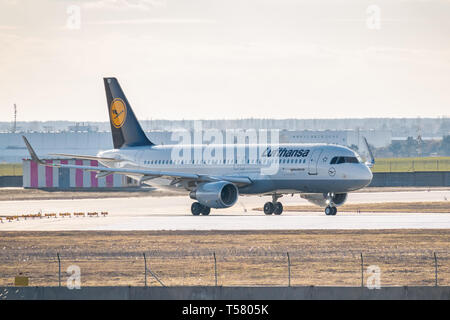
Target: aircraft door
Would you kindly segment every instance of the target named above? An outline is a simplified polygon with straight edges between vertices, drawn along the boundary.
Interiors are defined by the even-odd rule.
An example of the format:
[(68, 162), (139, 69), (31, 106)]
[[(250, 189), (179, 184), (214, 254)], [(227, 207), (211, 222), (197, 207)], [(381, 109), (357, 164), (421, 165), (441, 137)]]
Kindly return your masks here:
[(322, 149), (315, 149), (312, 153), (309, 160), (308, 167), (308, 174), (311, 175), (317, 175), (317, 171), (318, 161), (322, 152)]

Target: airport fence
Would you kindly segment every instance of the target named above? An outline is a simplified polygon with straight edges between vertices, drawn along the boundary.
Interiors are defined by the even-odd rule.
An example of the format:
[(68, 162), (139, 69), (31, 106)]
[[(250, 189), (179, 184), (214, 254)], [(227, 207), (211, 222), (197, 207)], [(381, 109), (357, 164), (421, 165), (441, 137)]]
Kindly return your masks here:
[(14, 286), (16, 280), (27, 279), (30, 286), (111, 286), (370, 286), (450, 286), (450, 251), (394, 251), (390, 252), (370, 251), (365, 252), (333, 250), (332, 243), (328, 252), (310, 250), (306, 252), (238, 251), (229, 250), (225, 251), (209, 252), (202, 250), (196, 253), (153, 250), (146, 252), (78, 254), (70, 252), (70, 243), (62, 253), (45, 253), (39, 252), (29, 255), (18, 254), (14, 257), (3, 257), (0, 266), (0, 286)]

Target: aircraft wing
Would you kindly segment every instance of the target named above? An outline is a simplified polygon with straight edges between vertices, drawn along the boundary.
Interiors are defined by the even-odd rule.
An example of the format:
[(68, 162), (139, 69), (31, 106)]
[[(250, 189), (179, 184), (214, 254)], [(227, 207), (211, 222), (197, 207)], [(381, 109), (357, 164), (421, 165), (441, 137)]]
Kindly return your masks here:
[(112, 174), (119, 174), (140, 176), (141, 181), (149, 180), (155, 178), (164, 178), (172, 180), (193, 180), (201, 182), (222, 181), (226, 181), (240, 185), (246, 185), (251, 184), (251, 180), (247, 177), (235, 176), (219, 176), (201, 175), (193, 173), (187, 173), (172, 171), (142, 170), (144, 169), (116, 168), (114, 168), (91, 166), (71, 165), (67, 164), (41, 163), (42, 165), (49, 166), (73, 169), (79, 169), (89, 171), (97, 172), (97, 177), (103, 177)]
[[(182, 180), (192, 180), (205, 182), (212, 181), (228, 181), (240, 185), (245, 185), (253, 183), (248, 177), (236, 176), (217, 176), (203, 175), (192, 173), (187, 173), (172, 171), (164, 171), (128, 168), (114, 168), (91, 166), (73, 165), (67, 164), (47, 163), (39, 159), (26, 138), (22, 136), (33, 161), (45, 166), (66, 168), (73, 169), (79, 169), (93, 172), (97, 172), (97, 177), (103, 177), (112, 174), (119, 174), (139, 176), (142, 181), (149, 180), (155, 178), (166, 178), (176, 182)], [(118, 161), (116, 158), (114, 161)]]
[(91, 160), (107, 161), (114, 162), (118, 162), (123, 161), (120, 159), (104, 157), (101, 157), (84, 155), (66, 154), (59, 153), (55, 153), (53, 154), (48, 154), (51, 156), (57, 156), (68, 157), (76, 159)]

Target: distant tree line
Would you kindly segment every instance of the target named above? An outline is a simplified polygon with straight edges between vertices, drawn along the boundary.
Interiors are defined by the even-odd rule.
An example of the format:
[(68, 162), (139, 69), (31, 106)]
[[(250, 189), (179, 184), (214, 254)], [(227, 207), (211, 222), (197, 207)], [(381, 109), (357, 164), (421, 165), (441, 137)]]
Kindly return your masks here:
[(375, 157), (418, 157), (441, 156), (450, 156), (450, 135), (445, 135), (442, 140), (422, 140), (419, 135), (419, 138), (408, 137), (406, 140), (402, 141), (397, 140), (392, 142), (389, 146), (385, 147), (377, 148), (373, 148), (373, 152)]
[[(446, 117), (438, 117), (436, 118), (381, 118), (325, 119), (267, 119), (255, 118), (233, 119), (218, 119), (202, 120), (202, 127), (205, 129), (250, 129), (311, 130), (375, 130), (390, 131), (393, 137), (399, 137), (416, 136), (420, 135), (430, 137), (438, 137), (450, 134), (450, 118)], [(75, 126), (77, 121), (18, 121), (17, 126), (21, 132), (33, 131), (37, 132), (58, 131), (67, 131), (69, 126)], [(145, 116), (139, 119), (144, 130), (166, 130), (185, 129), (190, 130), (194, 128), (195, 124), (195, 120), (169, 120), (159, 119), (145, 120)], [(110, 131), (110, 125), (108, 121), (96, 122), (84, 122), (84, 125), (89, 125), (98, 128), (99, 131)], [(4, 122), (0, 121), (0, 132), (10, 132), (12, 125), (12, 121)]]

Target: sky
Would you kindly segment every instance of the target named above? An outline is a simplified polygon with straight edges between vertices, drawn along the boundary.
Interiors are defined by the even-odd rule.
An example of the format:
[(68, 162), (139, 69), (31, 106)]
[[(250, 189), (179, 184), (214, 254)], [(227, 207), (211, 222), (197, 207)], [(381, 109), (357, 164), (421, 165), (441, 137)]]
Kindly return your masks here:
[(437, 117), (450, 116), (450, 0), (251, 0), (0, 0), (0, 108), (5, 122), (13, 119), (13, 103), (18, 107), (18, 121), (51, 120), (92, 121), (108, 121), (107, 109), (102, 77), (117, 77), (138, 118), (143, 119), (324, 118), (401, 117)]

